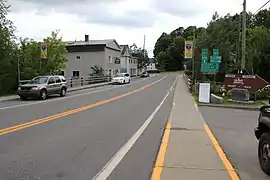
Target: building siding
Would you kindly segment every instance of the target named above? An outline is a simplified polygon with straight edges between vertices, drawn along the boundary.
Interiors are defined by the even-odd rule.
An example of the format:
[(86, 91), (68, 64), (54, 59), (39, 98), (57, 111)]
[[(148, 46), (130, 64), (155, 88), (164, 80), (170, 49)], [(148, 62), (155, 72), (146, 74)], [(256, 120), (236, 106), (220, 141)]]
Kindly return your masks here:
[[(91, 72), (91, 67), (97, 65), (104, 68), (105, 64), (105, 52), (103, 51), (100, 51), (96, 52), (68, 52), (67, 55), (68, 63), (67, 61), (66, 66), (65, 72), (64, 72), (66, 77), (72, 77), (73, 75), (73, 71), (80, 71), (80, 76), (87, 77), (88, 77), (90, 72)], [(80, 56), (80, 60), (76, 60), (76, 56)]]
[[(104, 66), (105, 74), (108, 75), (114, 75), (119, 72), (120, 72), (121, 65), (121, 61), (120, 64), (115, 64), (115, 58), (119, 58), (117, 59), (121, 60), (121, 53), (120, 48), (118, 52), (118, 50), (111, 49), (109, 48), (105, 48), (105, 68)], [(109, 61), (109, 56), (111, 59), (110, 63)]]

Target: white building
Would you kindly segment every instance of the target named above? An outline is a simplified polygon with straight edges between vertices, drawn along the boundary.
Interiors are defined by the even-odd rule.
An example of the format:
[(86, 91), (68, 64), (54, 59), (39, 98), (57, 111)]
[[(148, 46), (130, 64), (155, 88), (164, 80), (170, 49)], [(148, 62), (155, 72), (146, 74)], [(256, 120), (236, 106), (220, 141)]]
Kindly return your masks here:
[(128, 45), (120, 45), (121, 49), (121, 61), (120, 66), (121, 64), (120, 71), (122, 73), (128, 73), (132, 76), (134, 76), (138, 75), (138, 69), (137, 71), (138, 62), (137, 58), (132, 56), (131, 53), (130, 49)]
[(156, 67), (156, 60), (153, 58), (149, 58), (149, 62), (150, 62), (148, 66), (146, 68), (147, 71), (157, 71), (158, 69)]

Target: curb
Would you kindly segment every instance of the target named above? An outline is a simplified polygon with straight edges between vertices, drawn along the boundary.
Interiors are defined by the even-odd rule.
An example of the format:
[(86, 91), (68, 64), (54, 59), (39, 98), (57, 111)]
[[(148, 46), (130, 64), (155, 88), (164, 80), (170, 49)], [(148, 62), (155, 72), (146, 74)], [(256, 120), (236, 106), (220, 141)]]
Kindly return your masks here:
[(238, 106), (240, 107), (236, 106), (229, 106), (214, 104), (209, 104), (197, 103), (198, 106), (212, 107), (221, 108), (235, 109), (246, 110), (255, 111), (259, 111), (260, 107), (244, 107)]

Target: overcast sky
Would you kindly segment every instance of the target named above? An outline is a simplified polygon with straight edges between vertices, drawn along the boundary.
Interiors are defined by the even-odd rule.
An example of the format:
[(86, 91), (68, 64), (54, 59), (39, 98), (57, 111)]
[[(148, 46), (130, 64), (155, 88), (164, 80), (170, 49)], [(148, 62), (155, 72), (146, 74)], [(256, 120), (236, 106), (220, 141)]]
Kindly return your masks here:
[[(146, 35), (146, 47), (151, 58), (155, 42), (162, 32), (169, 32), (180, 26), (186, 27), (191, 25), (206, 26), (215, 11), (222, 15), (239, 12), (242, 10), (242, 6), (243, 0), (159, 0), (7, 0), (11, 7), (11, 11), (8, 17), (12, 20), (17, 28), (17, 35), (21, 37), (29, 37), (40, 41), (44, 36), (48, 36), (52, 30), (59, 29), (61, 34), (65, 40), (83, 40), (85, 34), (89, 34), (91, 39), (116, 39), (119, 44), (131, 44), (135, 43), (139, 46), (143, 47), (143, 36)], [(247, 10), (254, 12), (264, 4), (267, 0), (247, 0)]]

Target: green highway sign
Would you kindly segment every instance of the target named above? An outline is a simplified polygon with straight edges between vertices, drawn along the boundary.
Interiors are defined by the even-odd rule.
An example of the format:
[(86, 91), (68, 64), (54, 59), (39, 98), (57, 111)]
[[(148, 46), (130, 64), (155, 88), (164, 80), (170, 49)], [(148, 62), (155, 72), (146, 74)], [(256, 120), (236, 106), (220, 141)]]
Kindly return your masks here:
[(204, 73), (214, 74), (218, 72), (219, 72), (219, 65), (221, 62), (221, 56), (219, 56), (219, 49), (215, 48), (214, 50), (213, 48), (213, 56), (210, 56), (210, 62), (208, 62), (208, 49), (202, 49), (202, 55), (201, 72)]

